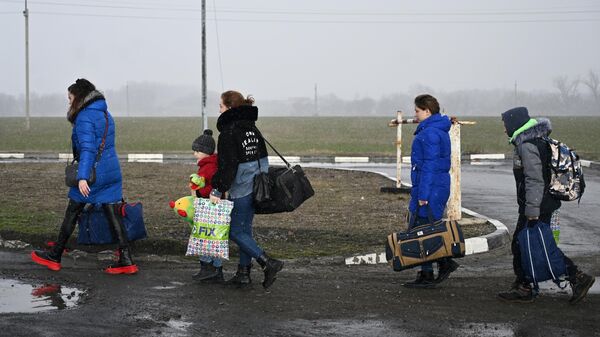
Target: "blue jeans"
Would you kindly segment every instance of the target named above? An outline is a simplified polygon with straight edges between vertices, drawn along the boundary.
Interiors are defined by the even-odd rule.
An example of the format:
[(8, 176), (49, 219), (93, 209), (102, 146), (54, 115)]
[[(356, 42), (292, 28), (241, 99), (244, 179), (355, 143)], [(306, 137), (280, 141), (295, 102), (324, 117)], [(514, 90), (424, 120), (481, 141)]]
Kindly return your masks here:
[(240, 249), (240, 260), (239, 264), (242, 266), (247, 266), (251, 264), (252, 258), (257, 258), (265, 252), (257, 244), (253, 237), (252, 223), (254, 215), (253, 196), (250, 194), (240, 198), (232, 199), (234, 206), (231, 214), (230, 239), (238, 245)]
[(208, 256), (200, 256), (199, 260), (201, 261), (199, 262), (212, 263), (213, 266), (218, 268), (222, 266), (222, 261), (221, 259)]
[[(411, 221), (413, 216), (416, 216), (414, 223), (411, 226), (411, 222), (409, 220), (409, 230), (415, 227), (431, 223), (427, 217), (422, 217), (411, 214)], [(433, 265), (430, 261), (429, 263), (425, 263), (421, 265), (421, 271), (424, 272), (433, 272)], [(434, 221), (436, 221), (435, 218)]]

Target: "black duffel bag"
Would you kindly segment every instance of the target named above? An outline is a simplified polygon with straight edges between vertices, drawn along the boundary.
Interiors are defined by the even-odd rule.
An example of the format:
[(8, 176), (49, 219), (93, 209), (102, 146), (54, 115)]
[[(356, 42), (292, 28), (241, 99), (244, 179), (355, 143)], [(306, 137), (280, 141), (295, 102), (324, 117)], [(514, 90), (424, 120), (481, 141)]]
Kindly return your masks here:
[[(286, 212), (291, 212), (301, 205), (305, 201), (314, 195), (314, 191), (308, 179), (299, 165), (291, 166), (275, 148), (258, 132), (261, 137), (279, 156), (286, 165), (282, 167), (278, 166), (269, 167), (268, 173), (262, 172), (254, 177), (253, 193), (255, 214), (268, 214)], [(259, 166), (260, 169), (260, 160), (258, 160)]]
[(268, 214), (284, 212), (290, 212), (296, 209), (306, 200), (314, 195), (314, 191), (308, 179), (299, 165), (292, 166), (280, 166), (270, 167), (268, 173), (263, 173), (256, 176), (254, 182), (257, 187), (263, 190), (268, 186), (269, 190), (268, 195), (263, 195), (269, 197), (258, 200), (255, 195), (254, 205), (256, 214)]

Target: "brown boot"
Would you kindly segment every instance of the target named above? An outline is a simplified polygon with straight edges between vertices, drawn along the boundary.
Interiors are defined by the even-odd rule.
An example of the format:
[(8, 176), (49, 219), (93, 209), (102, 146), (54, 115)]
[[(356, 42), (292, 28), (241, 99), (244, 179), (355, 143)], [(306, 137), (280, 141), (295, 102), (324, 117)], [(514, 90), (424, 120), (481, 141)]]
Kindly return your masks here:
[(581, 301), (587, 294), (589, 290), (595, 282), (595, 278), (580, 271), (578, 271), (574, 277), (570, 280), (572, 291), (572, 296), (569, 301), (570, 304), (575, 304)]
[(498, 298), (504, 301), (515, 303), (529, 303), (533, 302), (534, 298), (533, 291), (530, 285), (522, 283), (514, 282), (510, 290), (506, 292), (502, 292), (497, 295)]

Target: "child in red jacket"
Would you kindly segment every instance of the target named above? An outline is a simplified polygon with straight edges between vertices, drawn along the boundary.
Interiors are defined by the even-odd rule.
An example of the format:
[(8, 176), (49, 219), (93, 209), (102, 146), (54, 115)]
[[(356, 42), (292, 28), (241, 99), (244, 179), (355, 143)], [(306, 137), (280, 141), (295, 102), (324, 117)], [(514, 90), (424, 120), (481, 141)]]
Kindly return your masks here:
[(206, 129), (203, 134), (194, 140), (192, 147), (194, 155), (197, 159), (198, 171), (196, 175), (192, 175), (191, 180), (189, 185), (192, 191), (192, 195), (203, 198), (208, 198), (212, 189), (211, 181), (213, 176), (217, 170), (217, 156), (215, 153), (215, 142), (212, 136), (213, 132), (209, 129)]
[[(212, 189), (211, 181), (213, 176), (217, 170), (217, 156), (215, 153), (215, 141), (212, 135), (212, 130), (206, 129), (201, 136), (195, 139), (192, 145), (192, 149), (197, 160), (198, 172), (190, 177), (191, 180), (189, 184), (192, 194), (200, 198), (208, 198)], [(222, 262), (220, 259), (207, 256), (201, 256), (200, 261), (201, 267), (199, 272), (193, 275), (194, 280), (208, 282), (223, 282)]]

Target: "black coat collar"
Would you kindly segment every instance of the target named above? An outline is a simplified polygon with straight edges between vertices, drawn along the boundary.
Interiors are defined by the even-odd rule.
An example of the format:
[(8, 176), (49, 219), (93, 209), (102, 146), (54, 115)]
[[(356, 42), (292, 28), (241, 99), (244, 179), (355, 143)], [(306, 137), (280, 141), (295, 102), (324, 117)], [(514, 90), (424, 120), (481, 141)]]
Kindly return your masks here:
[(243, 122), (243, 124), (250, 123), (248, 124), (253, 124), (257, 121), (258, 115), (258, 108), (254, 106), (238, 106), (240, 107), (230, 109), (222, 113), (219, 117), (217, 121), (217, 129), (221, 132), (229, 125), (236, 122)]

